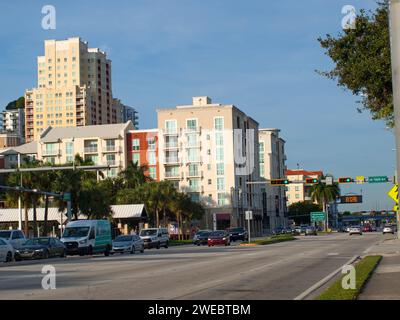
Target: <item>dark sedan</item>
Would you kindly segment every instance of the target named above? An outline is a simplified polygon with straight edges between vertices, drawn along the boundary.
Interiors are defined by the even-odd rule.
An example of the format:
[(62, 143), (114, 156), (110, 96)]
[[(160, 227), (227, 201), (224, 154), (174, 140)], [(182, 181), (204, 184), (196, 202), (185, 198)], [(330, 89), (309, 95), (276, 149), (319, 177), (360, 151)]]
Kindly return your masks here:
[(241, 240), (245, 241), (248, 240), (248, 234), (246, 230), (244, 228), (240, 227), (235, 227), (237, 228), (231, 228), (227, 229), (227, 230), (230, 235), (230, 240), (232, 241)]
[(15, 251), (15, 260), (18, 261), (25, 259), (46, 259), (50, 257), (65, 257), (66, 253), (66, 249), (63, 243), (56, 238), (50, 237), (40, 237), (27, 240), (19, 249)]
[(196, 233), (193, 238), (193, 241), (194, 245), (200, 246), (201, 245), (207, 245), (208, 241), (209, 234), (211, 233), (211, 230), (201, 230), (197, 232)]

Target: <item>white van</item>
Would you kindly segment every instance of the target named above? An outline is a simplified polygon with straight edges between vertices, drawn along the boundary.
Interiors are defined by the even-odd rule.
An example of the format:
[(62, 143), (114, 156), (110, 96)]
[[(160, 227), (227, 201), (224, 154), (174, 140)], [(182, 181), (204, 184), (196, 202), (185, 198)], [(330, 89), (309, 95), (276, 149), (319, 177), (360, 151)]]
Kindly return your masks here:
[(111, 227), (109, 220), (76, 220), (68, 223), (60, 240), (63, 242), (67, 250), (67, 255), (73, 255), (77, 254), (82, 255), (91, 255), (95, 253), (104, 253), (105, 256), (108, 256), (112, 248)]
[(163, 248), (168, 248), (169, 242), (169, 236), (167, 228), (149, 228), (145, 229), (141, 229), (139, 236), (143, 239), (144, 243), (144, 247), (147, 249), (151, 248), (155, 248), (160, 249), (161, 246), (165, 247)]

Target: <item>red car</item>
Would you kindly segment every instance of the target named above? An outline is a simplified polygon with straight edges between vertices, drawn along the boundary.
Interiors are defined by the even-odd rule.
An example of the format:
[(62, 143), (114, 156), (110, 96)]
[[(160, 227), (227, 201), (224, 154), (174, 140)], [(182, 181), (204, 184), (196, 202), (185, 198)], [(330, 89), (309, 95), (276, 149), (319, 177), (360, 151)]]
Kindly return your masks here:
[(367, 225), (363, 227), (362, 231), (365, 232), (372, 232), (372, 227), (369, 225)]
[(226, 246), (230, 245), (230, 236), (228, 232), (227, 231), (223, 231), (219, 230), (218, 231), (214, 231), (209, 234), (208, 239), (208, 246), (220, 245), (224, 245)]

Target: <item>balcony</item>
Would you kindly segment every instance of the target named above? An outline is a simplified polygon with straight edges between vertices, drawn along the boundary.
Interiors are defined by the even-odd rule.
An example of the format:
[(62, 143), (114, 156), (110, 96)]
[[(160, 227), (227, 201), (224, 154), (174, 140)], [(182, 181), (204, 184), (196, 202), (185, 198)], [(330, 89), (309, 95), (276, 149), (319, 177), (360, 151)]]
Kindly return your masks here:
[(164, 149), (177, 149), (179, 148), (177, 140), (176, 142), (166, 142), (164, 146)]
[(201, 131), (201, 127), (188, 127), (184, 129), (186, 134), (195, 133), (199, 133), (200, 135)]
[(178, 136), (179, 134), (177, 130), (164, 130), (163, 133), (164, 136)]
[(165, 172), (165, 178), (168, 179), (175, 179), (179, 180), (180, 178), (179, 171), (178, 173), (172, 172)]
[(85, 147), (84, 149), (84, 153), (98, 153), (98, 149), (97, 146), (93, 146), (91, 147)]
[(202, 157), (200, 156), (196, 157), (191, 157), (187, 159), (187, 163), (201, 163), (202, 161)]
[(110, 166), (116, 166), (117, 165), (117, 161), (115, 160), (109, 160), (108, 162), (107, 160), (107, 165)]
[(165, 164), (179, 164), (180, 160), (179, 162), (179, 157), (166, 157), (165, 160)]
[(202, 178), (204, 177), (203, 172), (204, 171), (199, 171), (195, 172), (197, 171), (192, 172), (188, 171), (186, 177), (189, 178)]
[(107, 145), (103, 147), (103, 152), (117, 152), (117, 148), (118, 149), (115, 145)]
[(51, 156), (55, 156), (60, 157), (61, 155), (61, 151), (59, 150), (43, 150), (42, 156), (47, 157)]
[(199, 141), (195, 141), (197, 142), (192, 142), (187, 144), (185, 148), (188, 149), (195, 148), (193, 149), (197, 148), (201, 148), (201, 142)]

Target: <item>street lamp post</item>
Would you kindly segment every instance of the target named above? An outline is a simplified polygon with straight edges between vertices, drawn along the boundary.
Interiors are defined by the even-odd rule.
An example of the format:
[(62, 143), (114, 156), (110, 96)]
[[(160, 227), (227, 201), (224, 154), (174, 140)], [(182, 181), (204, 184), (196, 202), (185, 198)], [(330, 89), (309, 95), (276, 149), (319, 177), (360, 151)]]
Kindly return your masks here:
[[(397, 165), (397, 172), (400, 172), (400, 0), (391, 0), (389, 3), (390, 36), (391, 40), (391, 54), (392, 76), (393, 98), (394, 110), (395, 132), (396, 145)], [(397, 218), (397, 237), (400, 238), (400, 212), (398, 209), (396, 214)]]

